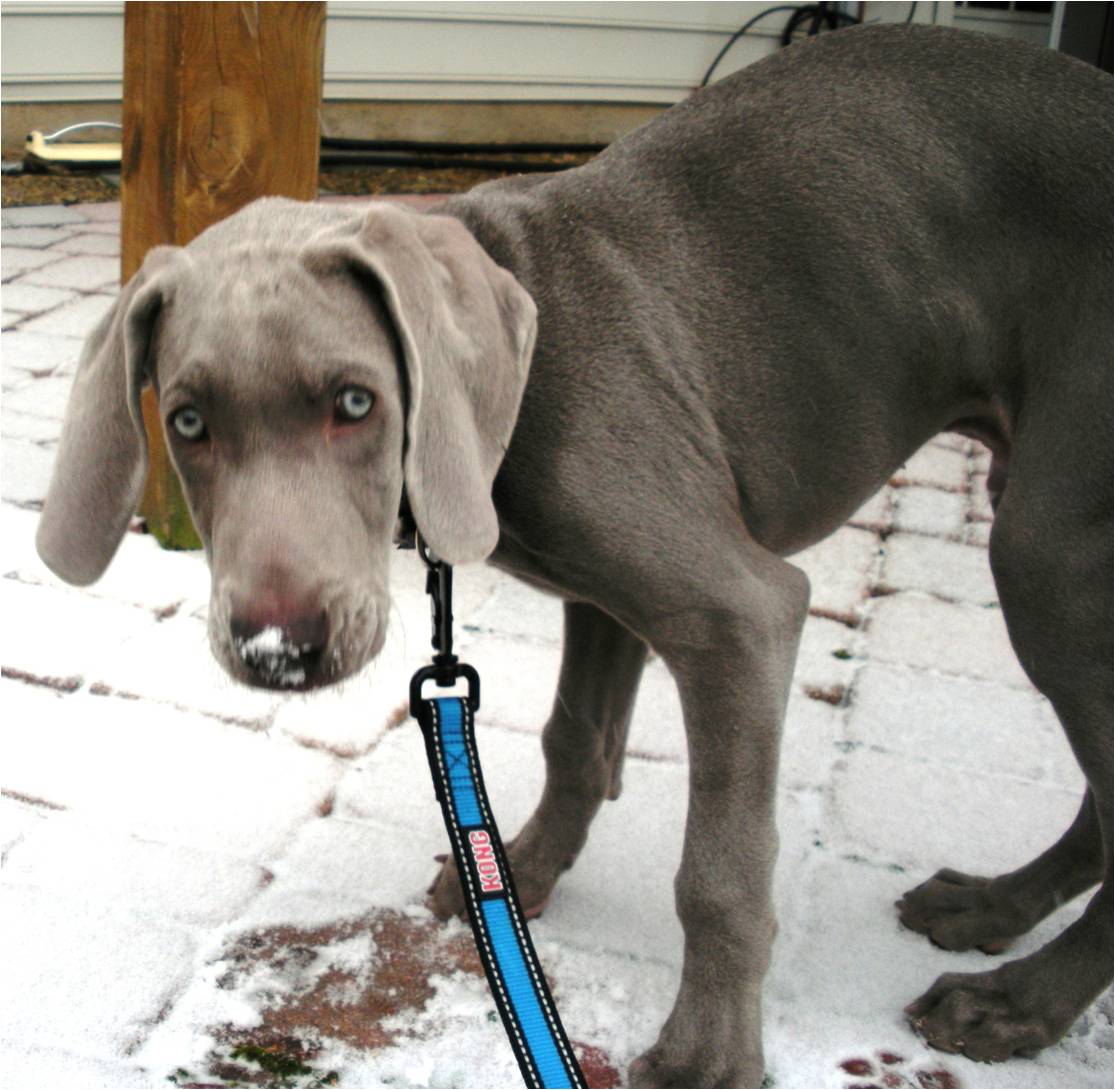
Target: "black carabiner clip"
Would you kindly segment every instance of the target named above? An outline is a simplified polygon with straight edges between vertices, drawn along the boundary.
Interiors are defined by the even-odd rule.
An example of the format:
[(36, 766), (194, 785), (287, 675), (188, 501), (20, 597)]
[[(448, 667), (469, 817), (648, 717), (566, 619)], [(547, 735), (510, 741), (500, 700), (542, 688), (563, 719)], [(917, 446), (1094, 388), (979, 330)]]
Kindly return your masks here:
[(459, 662), (453, 651), (452, 567), (432, 553), (424, 540), (417, 535), (417, 550), (428, 569), (426, 589), (431, 598), (433, 664), (418, 670), (412, 679), (410, 689), (410, 714), (417, 718), (422, 699), (421, 691), (425, 681), (434, 680), (439, 688), (450, 688), (462, 677), (468, 682), (468, 702), (474, 714), (480, 706), (480, 683), (478, 673), (473, 667)]

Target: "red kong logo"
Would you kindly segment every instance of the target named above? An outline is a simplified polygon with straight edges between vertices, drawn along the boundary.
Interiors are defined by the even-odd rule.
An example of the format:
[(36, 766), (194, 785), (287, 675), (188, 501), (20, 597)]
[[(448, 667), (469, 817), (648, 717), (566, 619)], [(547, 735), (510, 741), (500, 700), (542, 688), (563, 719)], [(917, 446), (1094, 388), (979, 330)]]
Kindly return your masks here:
[(481, 885), (481, 893), (498, 892), (504, 889), (498, 865), (489, 835), (483, 830), (474, 830), (468, 834), (474, 861)]

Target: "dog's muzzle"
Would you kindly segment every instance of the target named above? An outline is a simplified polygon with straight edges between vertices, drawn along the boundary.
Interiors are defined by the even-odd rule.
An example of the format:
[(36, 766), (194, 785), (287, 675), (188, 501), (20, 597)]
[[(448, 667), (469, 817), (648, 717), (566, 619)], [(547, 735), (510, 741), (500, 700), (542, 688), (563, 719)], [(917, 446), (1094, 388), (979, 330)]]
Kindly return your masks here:
[(232, 616), (229, 627), (234, 651), (249, 677), (250, 683), (266, 688), (283, 689), (306, 689), (323, 682), (324, 653), (329, 637), (329, 625), (325, 610), (316, 614), (291, 618), (279, 623), (273, 620), (255, 620), (240, 616)]

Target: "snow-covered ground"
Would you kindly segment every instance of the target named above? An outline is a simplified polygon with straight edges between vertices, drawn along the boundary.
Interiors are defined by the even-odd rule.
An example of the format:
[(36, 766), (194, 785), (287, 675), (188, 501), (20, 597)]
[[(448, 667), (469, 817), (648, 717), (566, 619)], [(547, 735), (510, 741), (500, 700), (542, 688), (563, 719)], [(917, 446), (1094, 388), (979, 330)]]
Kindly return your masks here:
[[(425, 656), (429, 628), (422, 573), (412, 554), (396, 554), (393, 633), (380, 661), (341, 691), (289, 698), (235, 687), (212, 662), (203, 629), (209, 577), (200, 556), (161, 552), (150, 538), (130, 534), (106, 577), (84, 592), (61, 585), (38, 562), (31, 544), (81, 339), (111, 303), (118, 269), (118, 205), (3, 211), (3, 765), (2, 1085), (13, 1088), (134, 1087), (242, 1083), (363, 1087), (518, 1086), (518, 1077), (461, 924), (438, 925), (422, 905), (445, 841), (417, 727), (401, 716), (409, 673)], [(813, 580), (813, 602), (785, 734), (777, 899), (781, 927), (766, 993), (768, 1080), (772, 1086), (1111, 1087), (1112, 999), (1109, 991), (1058, 1046), (1033, 1059), (988, 1066), (930, 1051), (907, 1027), (900, 1010), (944, 971), (987, 968), (985, 954), (946, 954), (898, 925), (893, 901), (942, 865), (987, 874), (1018, 866), (1057, 837), (1077, 810), (1082, 781), (1052, 712), (1022, 676), (1008, 645), (987, 565), (986, 455), (972, 443), (948, 437), (931, 442), (845, 529), (798, 560)], [(612, 1084), (652, 1041), (674, 998), (681, 948), (670, 883), (679, 857), (687, 783), (679, 702), (661, 662), (651, 663), (640, 695), (621, 800), (604, 806), (587, 848), (533, 929), (571, 1037), (581, 1044), (595, 1085)], [(559, 665), (560, 605), (483, 567), (457, 572), (460, 648), (485, 679), (479, 739), (495, 810), (508, 837), (528, 815), (543, 781), (539, 739)], [(1081, 911), (1073, 902), (1017, 945), (1023, 953), (1048, 940)], [(261, 1076), (257, 1061), (286, 1068), (286, 1075)]]

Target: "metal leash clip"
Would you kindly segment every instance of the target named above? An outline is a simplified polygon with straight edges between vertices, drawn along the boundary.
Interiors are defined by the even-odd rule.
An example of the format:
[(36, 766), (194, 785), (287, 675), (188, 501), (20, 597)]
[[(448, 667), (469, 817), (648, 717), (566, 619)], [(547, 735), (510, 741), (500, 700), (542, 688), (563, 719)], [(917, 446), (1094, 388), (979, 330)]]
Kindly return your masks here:
[(426, 681), (433, 680), (439, 688), (450, 688), (463, 678), (467, 681), (469, 706), (474, 714), (480, 707), (480, 681), (478, 673), (472, 666), (460, 662), (453, 652), (452, 567), (434, 555), (420, 535), (417, 535), (417, 550), (428, 569), (426, 591), (431, 596), (432, 647), (435, 652), (432, 665), (419, 669), (412, 678), (410, 685), (410, 715), (418, 719), (423, 700), (422, 689)]

